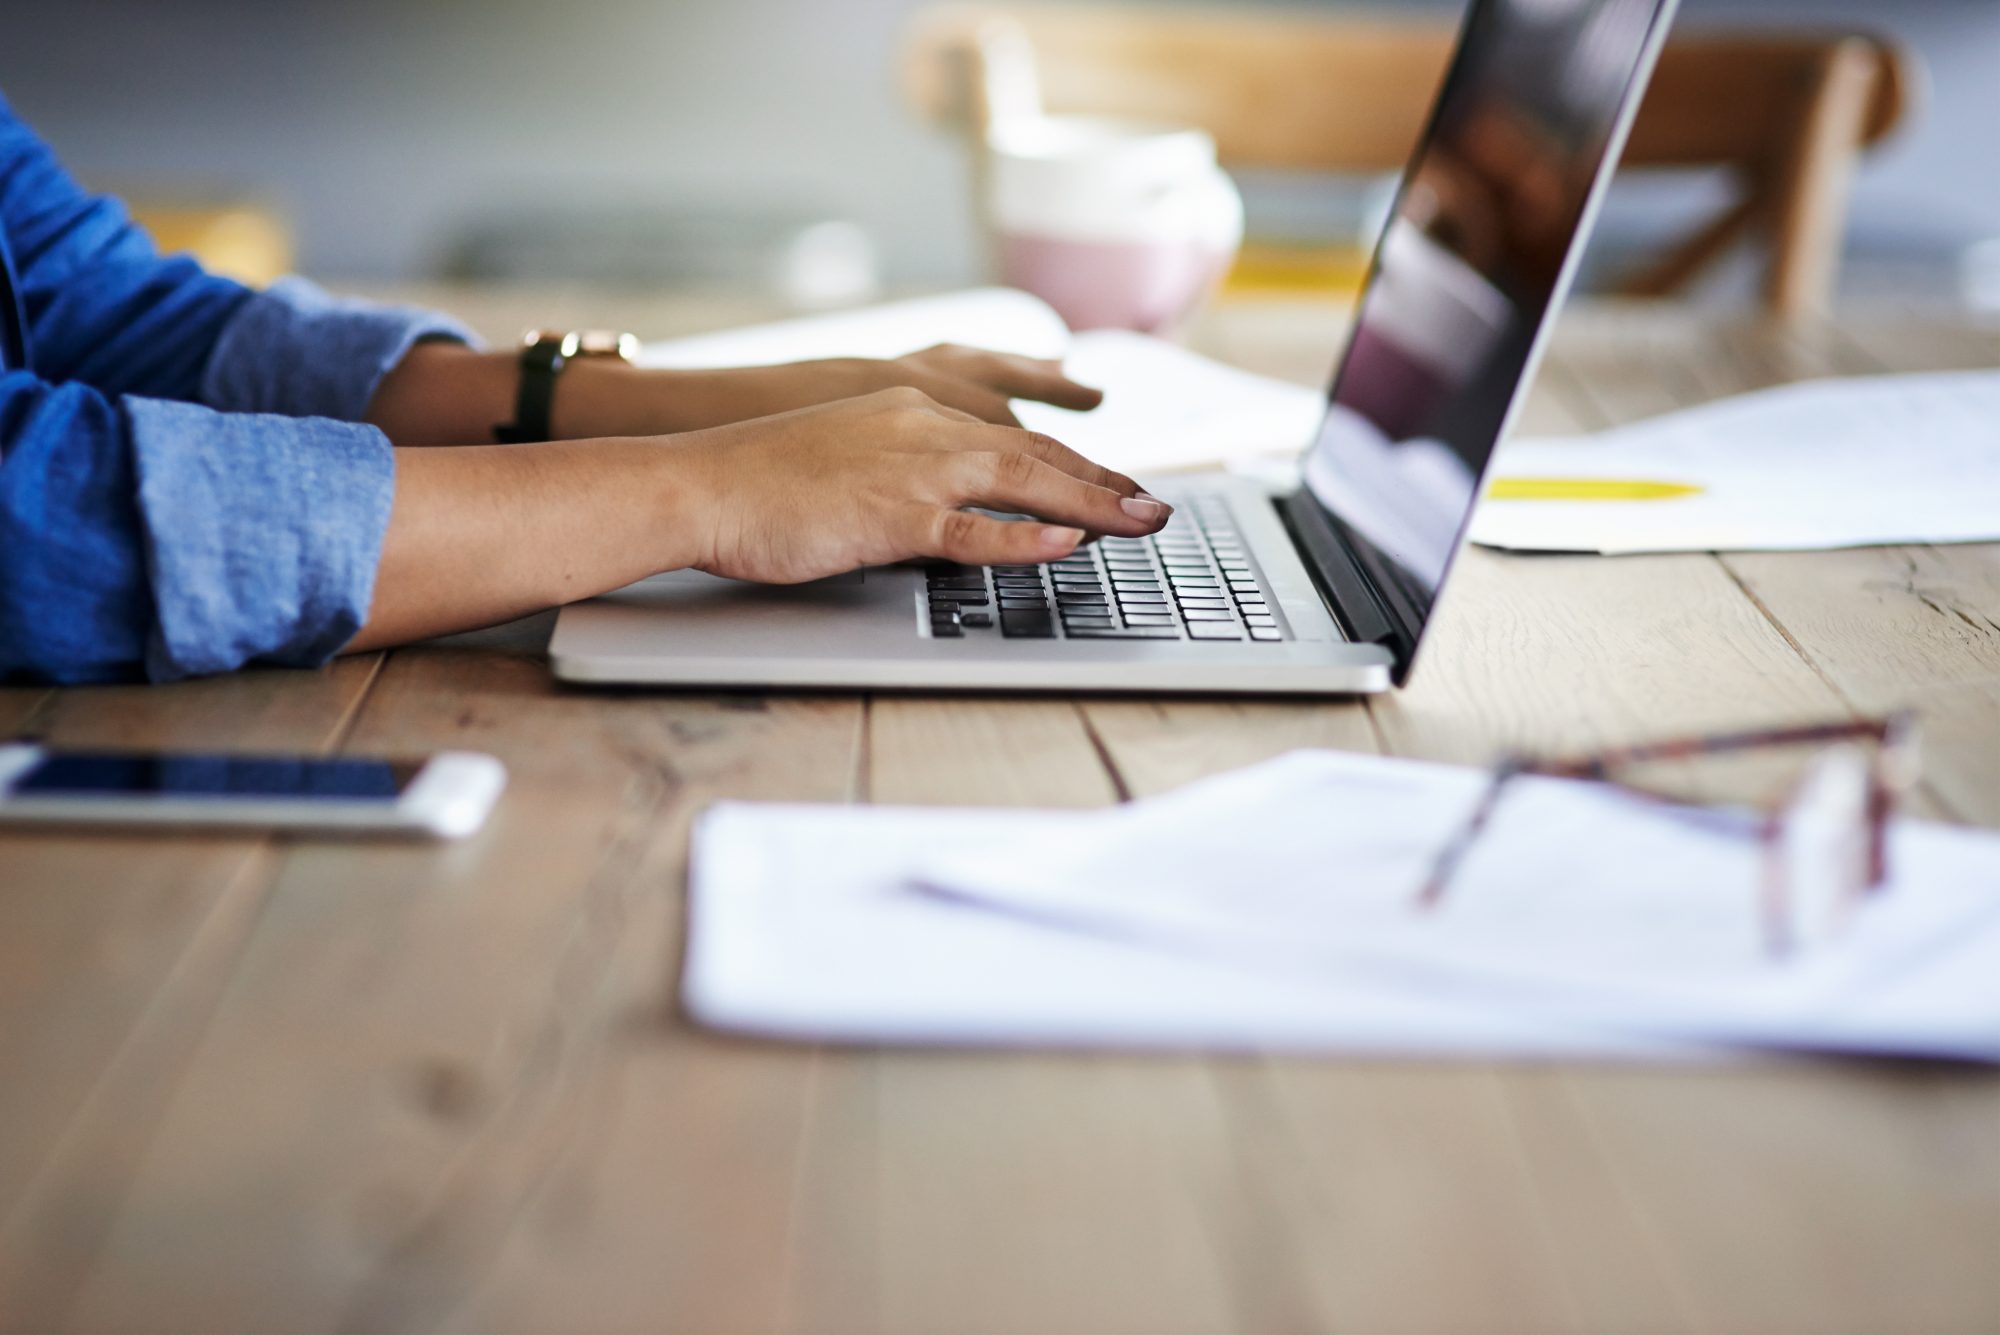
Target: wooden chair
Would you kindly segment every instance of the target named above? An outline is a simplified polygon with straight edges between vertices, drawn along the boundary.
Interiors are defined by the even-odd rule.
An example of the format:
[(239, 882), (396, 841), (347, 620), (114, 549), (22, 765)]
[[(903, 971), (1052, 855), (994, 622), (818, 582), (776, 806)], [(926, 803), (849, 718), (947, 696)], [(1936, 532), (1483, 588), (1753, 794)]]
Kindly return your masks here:
[[(966, 133), (975, 158), (975, 189), (983, 192), (985, 127), (1013, 101), (1036, 97), (1047, 112), (1112, 115), (1203, 127), (1213, 134), (1225, 166), (1361, 174), (1400, 171), (1423, 125), (1452, 46), (1447, 26), (1246, 13), (953, 5), (920, 13), (907, 36), (902, 64), (906, 95), (924, 117)], [(1792, 317), (1827, 305), (1837, 280), (1852, 176), (1863, 150), (1885, 138), (1904, 116), (1913, 74), (1907, 55), (1887, 41), (1864, 34), (1678, 37), (1669, 43), (1624, 157), (1626, 168), (1723, 168), (1736, 180), (1736, 197), (1720, 216), (1620, 285), (1630, 294), (1663, 296), (1681, 292), (1738, 243), (1758, 242), (1770, 255), (1762, 295), (1771, 310)]]

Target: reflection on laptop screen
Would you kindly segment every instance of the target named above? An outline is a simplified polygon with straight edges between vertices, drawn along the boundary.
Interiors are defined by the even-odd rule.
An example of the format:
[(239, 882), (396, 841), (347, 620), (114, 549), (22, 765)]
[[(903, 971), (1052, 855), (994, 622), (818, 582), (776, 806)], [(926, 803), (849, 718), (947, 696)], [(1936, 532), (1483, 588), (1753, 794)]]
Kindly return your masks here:
[(1304, 466), (1308, 489), (1366, 553), (1371, 547), (1420, 616), (1427, 615), (1558, 289), (1600, 171), (1662, 14), (1664, 0), (1476, 0), (1429, 132), (1409, 170), (1331, 396), (1329, 413)]

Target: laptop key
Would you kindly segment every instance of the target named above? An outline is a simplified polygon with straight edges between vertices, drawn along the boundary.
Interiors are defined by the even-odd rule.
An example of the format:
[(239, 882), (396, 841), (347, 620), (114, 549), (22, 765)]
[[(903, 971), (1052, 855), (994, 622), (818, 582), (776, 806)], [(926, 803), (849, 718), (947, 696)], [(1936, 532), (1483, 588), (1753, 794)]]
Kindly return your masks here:
[(960, 623), (963, 627), (979, 629), (989, 629), (993, 627), (994, 621), (992, 614), (985, 612), (966, 612), (960, 618)]
[(1178, 640), (1182, 638), (1180, 631), (1173, 626), (1145, 626), (1116, 629), (1066, 627), (1068, 637), (1077, 639), (1158, 640)]
[(1240, 641), (1245, 633), (1233, 623), (1205, 621), (1195, 621), (1186, 626), (1190, 638), (1198, 640), (1225, 640)]
[(1252, 640), (1268, 642), (1279, 641), (1283, 639), (1282, 633), (1276, 627), (1251, 626), (1249, 632)]
[(1178, 624), (1172, 615), (1162, 615), (1134, 612), (1126, 612), (1125, 617), (1126, 624), (1136, 626), (1172, 626)]
[(1053, 618), (1045, 612), (1035, 613), (1002, 610), (1000, 624), (1003, 636), (1010, 638), (1055, 638)]
[(1108, 616), (1065, 616), (1062, 621), (1066, 631), (1074, 631), (1080, 629), (1110, 629), (1116, 626), (1116, 621)]
[(1234, 622), (1234, 615), (1226, 608), (1189, 607), (1183, 606), (1183, 617), (1190, 622)]

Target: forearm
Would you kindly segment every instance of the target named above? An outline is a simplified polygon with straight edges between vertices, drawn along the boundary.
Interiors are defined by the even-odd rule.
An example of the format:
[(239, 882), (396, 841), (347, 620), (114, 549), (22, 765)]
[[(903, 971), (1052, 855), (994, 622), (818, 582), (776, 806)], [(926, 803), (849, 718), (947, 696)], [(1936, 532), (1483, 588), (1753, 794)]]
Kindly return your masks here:
[[(513, 422), (520, 374), (518, 353), (513, 350), (486, 352), (443, 341), (419, 344), (382, 380), (369, 407), (367, 420), (381, 429), (398, 445), (493, 444), (495, 426)], [(558, 441), (676, 433), (722, 424), (750, 414), (729, 378), (743, 373), (645, 370), (607, 359), (579, 359), (567, 364), (556, 381), (550, 435)]]
[(648, 575), (701, 561), (698, 506), (688, 486), (686, 449), (672, 440), (602, 439), (557, 443), (398, 452), (394, 498), (367, 622), (346, 648), (358, 651), (489, 625), (616, 588)]
[[(1024, 397), (1072, 409), (1092, 409), (1102, 393), (1068, 380), (1055, 363), (946, 345), (894, 360), (837, 358), (780, 365), (691, 370), (648, 369), (605, 358), (577, 358), (562, 368), (554, 392), (549, 434), (554, 439), (648, 436), (698, 431), (853, 398), (895, 387), (915, 388), (946, 407), (995, 424), (1018, 425), (1008, 401)], [(516, 352), (483, 353), (453, 342), (417, 344), (377, 385), (366, 417), (400, 446), (493, 443), (495, 426), (514, 421), (520, 371)]]

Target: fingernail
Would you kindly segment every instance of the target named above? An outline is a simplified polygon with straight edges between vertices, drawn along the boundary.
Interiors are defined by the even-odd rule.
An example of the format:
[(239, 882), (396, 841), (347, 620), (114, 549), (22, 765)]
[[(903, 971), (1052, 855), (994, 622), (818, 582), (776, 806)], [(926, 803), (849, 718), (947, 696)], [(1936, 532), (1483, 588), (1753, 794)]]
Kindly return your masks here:
[(1066, 552), (1074, 549), (1081, 541), (1084, 535), (1081, 529), (1057, 526), (1045, 526), (1041, 532), (1041, 540), (1045, 550), (1056, 552)]
[(1120, 502), (1122, 510), (1134, 519), (1151, 522), (1160, 518), (1168, 511), (1166, 505), (1159, 500), (1143, 495), (1122, 498)]
[(1137, 497), (1154, 501), (1164, 506), (1171, 511), (1173, 507), (1167, 503), (1163, 501), (1142, 489), (1135, 492)]

